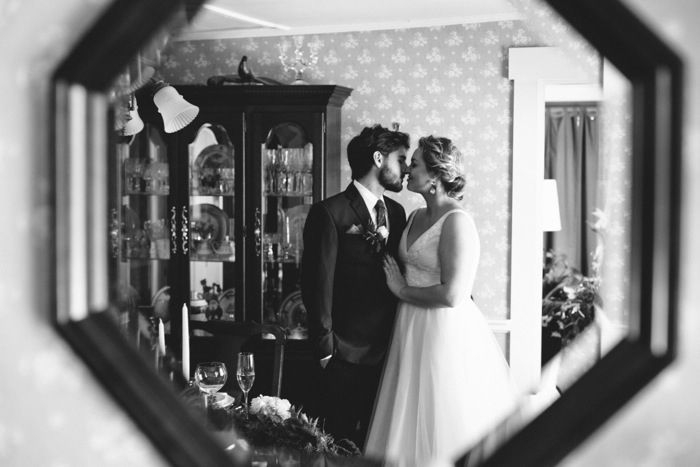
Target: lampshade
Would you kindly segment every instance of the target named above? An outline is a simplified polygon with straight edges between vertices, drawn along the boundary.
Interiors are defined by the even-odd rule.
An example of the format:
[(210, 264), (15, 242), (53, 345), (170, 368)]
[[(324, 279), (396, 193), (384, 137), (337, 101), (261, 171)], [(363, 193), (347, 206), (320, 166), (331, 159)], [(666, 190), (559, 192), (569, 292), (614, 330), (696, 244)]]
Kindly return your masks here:
[(199, 112), (199, 108), (189, 103), (172, 87), (163, 83), (159, 83), (161, 86), (154, 95), (154, 102), (162, 116), (164, 123), (164, 128), (166, 133), (172, 133), (180, 130), (193, 121)]
[(131, 102), (131, 107), (129, 111), (129, 118), (123, 128), (122, 132), (124, 136), (131, 136), (136, 134), (143, 130), (144, 124), (138, 112), (138, 107), (136, 99), (132, 97)]
[(543, 185), (543, 209), (542, 230), (546, 232), (558, 231), (561, 230), (561, 223), (557, 187), (556, 180), (552, 179), (545, 179)]

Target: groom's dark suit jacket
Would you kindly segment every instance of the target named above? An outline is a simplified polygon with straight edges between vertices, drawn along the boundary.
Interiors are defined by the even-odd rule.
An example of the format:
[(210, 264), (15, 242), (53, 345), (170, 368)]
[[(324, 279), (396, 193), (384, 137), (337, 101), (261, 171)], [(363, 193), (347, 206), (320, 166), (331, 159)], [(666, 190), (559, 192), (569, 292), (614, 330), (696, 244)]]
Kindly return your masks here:
[[(397, 299), (387, 287), (381, 256), (359, 232), (370, 223), (371, 218), (366, 205), (356, 187), (351, 183), (345, 191), (313, 205), (306, 220), (304, 231), (304, 250), (301, 275), (302, 298), (309, 317), (309, 339), (315, 345), (319, 359), (329, 355), (352, 363), (363, 364), (373, 364), (380, 361), (387, 350), (396, 313)], [(401, 205), (392, 199), (385, 197), (390, 234), (387, 240), (386, 251), (395, 257), (400, 239), (406, 224), (405, 211)]]

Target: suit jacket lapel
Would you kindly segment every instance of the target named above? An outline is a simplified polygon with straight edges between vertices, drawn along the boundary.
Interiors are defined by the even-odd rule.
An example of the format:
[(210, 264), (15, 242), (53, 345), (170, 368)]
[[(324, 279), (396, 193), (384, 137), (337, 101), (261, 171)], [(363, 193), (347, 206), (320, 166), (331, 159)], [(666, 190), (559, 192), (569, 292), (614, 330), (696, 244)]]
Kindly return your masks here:
[(399, 214), (396, 209), (393, 209), (393, 205), (390, 203), (386, 203), (387, 209), (387, 214), (389, 221), (390, 235), (394, 233), (395, 228), (400, 230), (401, 223), (397, 215)]
[(366, 228), (369, 224), (371, 220), (370, 214), (364, 201), (364, 200), (352, 181), (345, 192), (347, 198), (349, 199), (351, 207), (355, 213), (363, 228)]
[(400, 214), (399, 209), (393, 209), (393, 204), (387, 202), (387, 213), (389, 220), (389, 239), (386, 241), (392, 240), (401, 236), (403, 231), (404, 219), (399, 218)]

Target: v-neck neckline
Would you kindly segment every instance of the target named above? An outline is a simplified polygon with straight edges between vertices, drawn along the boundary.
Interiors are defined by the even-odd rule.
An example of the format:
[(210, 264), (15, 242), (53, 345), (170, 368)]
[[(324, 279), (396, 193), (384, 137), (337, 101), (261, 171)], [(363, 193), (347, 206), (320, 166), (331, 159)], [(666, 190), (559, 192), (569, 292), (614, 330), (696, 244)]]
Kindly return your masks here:
[(451, 211), (446, 212), (442, 216), (419, 235), (415, 239), (409, 247), (408, 242), (408, 238), (411, 232), (412, 227), (415, 220), (418, 214), (417, 210), (411, 219), (411, 221), (406, 231), (406, 251), (408, 252), (420, 239), (436, 225), (437, 225), (442, 218)]

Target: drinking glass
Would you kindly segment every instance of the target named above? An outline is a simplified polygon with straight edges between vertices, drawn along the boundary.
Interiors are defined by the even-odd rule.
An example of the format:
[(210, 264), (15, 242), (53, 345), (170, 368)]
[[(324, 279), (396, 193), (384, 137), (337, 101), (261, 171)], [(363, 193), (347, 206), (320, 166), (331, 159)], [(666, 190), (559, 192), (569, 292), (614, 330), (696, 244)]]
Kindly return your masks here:
[(129, 187), (131, 191), (136, 193), (141, 192), (141, 185), (142, 177), (144, 173), (144, 161), (139, 159), (135, 159), (133, 165), (133, 171), (132, 173), (133, 175), (131, 180), (133, 185)]
[(201, 391), (205, 393), (205, 405), (208, 406), (214, 401), (213, 395), (223, 387), (227, 380), (227, 370), (225, 364), (220, 362), (206, 362), (204, 363), (199, 363), (196, 368), (195, 377), (196, 382)]
[(248, 352), (242, 352), (238, 354), (237, 371), (237, 380), (240, 387), (244, 394), (244, 402), (246, 413), (248, 413), (248, 394), (253, 385), (255, 377), (255, 367), (253, 354)]
[(285, 214), (284, 216), (282, 236), (280, 246), (282, 250), (282, 261), (287, 262), (294, 259), (290, 253), (290, 250), (292, 246), (292, 235), (289, 220), (289, 216)]

